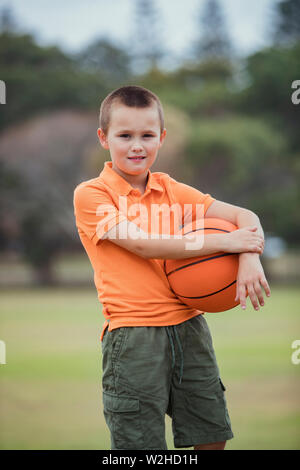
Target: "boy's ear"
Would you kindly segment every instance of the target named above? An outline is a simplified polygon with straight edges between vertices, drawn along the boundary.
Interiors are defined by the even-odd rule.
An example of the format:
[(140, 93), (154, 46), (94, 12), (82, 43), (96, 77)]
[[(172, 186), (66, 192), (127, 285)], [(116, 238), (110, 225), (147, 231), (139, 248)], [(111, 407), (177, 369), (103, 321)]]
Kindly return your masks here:
[(166, 129), (165, 127), (160, 137), (160, 147), (161, 147), (166, 136)]
[(108, 143), (107, 138), (102, 129), (100, 128), (98, 128), (97, 131), (97, 133), (100, 143), (104, 149), (109, 150), (109, 146)]

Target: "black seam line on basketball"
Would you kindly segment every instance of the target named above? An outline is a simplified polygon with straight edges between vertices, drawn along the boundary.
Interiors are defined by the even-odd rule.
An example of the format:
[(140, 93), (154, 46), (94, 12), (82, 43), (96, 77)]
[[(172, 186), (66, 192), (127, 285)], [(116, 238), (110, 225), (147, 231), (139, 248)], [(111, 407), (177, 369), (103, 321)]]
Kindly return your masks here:
[(223, 253), (225, 254), (215, 256), (208, 258), (204, 258), (206, 259), (196, 261), (185, 265), (177, 268), (173, 270), (166, 274), (168, 276), (175, 272), (193, 265), (201, 263), (207, 261), (215, 259), (222, 257), (229, 256), (231, 256), (236, 253)]
[(202, 228), (198, 228), (185, 233), (184, 234), (184, 235), (188, 235), (187, 234), (195, 232), (199, 230), (215, 230), (227, 233), (229, 233), (229, 231), (227, 230), (217, 228), (213, 227), (206, 227)]
[(199, 299), (208, 297), (216, 294), (230, 287), (237, 282), (236, 281), (236, 280), (234, 281), (225, 287), (221, 289), (210, 294), (204, 295), (205, 296), (191, 297), (183, 296), (183, 295), (176, 293), (176, 296), (187, 299)]

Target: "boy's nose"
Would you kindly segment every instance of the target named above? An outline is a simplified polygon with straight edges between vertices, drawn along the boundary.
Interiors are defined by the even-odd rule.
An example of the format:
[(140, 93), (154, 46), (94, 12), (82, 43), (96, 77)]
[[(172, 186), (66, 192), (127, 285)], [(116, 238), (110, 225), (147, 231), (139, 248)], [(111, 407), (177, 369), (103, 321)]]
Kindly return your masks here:
[(132, 152), (136, 153), (137, 152), (142, 152), (143, 150), (142, 146), (140, 146), (136, 145), (138, 146), (133, 146), (132, 148)]
[(140, 142), (134, 142), (132, 146), (132, 150), (135, 151), (142, 150), (143, 148)]

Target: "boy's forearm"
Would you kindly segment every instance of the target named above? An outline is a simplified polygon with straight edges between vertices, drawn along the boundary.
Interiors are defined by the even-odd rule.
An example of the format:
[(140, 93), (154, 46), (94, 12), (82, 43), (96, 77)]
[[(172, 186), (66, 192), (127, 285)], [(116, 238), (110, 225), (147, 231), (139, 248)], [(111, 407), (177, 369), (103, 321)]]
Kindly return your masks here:
[(142, 256), (151, 259), (180, 259), (189, 258), (197, 256), (201, 256), (210, 254), (225, 250), (226, 242), (224, 234), (213, 234), (198, 236), (191, 234), (187, 237), (186, 235), (181, 238), (175, 238), (175, 236), (171, 236), (166, 239), (161, 238), (157, 239), (146, 239), (142, 244)]
[[(257, 226), (257, 230), (256, 233), (261, 236), (264, 240), (264, 234), (263, 229), (261, 225), (259, 217), (253, 212), (245, 209), (246, 210), (241, 211), (237, 216), (237, 226), (239, 229), (248, 226)], [(246, 253), (240, 253), (240, 259), (246, 258), (250, 255), (259, 258), (260, 255), (257, 253), (244, 252)]]
[(104, 234), (103, 239), (111, 241), (121, 247), (126, 249), (143, 258), (156, 259), (183, 259), (209, 255), (218, 252), (228, 252), (233, 253), (254, 252), (261, 253), (263, 246), (263, 239), (250, 228), (246, 228), (226, 233), (206, 234), (204, 237), (204, 231), (192, 232), (184, 235), (180, 234), (173, 235), (161, 234), (149, 234), (136, 225), (136, 224), (125, 219)]
[(249, 210), (242, 210), (237, 216), (237, 225), (239, 229), (248, 226), (257, 226), (257, 231), (256, 233), (264, 238), (264, 234), (260, 221), (259, 217), (253, 212)]
[[(143, 240), (141, 247), (142, 252), (141, 255), (146, 258), (163, 259), (181, 259), (207, 255), (221, 251), (229, 251), (227, 246), (228, 238), (225, 234), (211, 234), (202, 236), (190, 234), (179, 238), (172, 236), (164, 240), (161, 235), (158, 239), (150, 239)], [(264, 238), (264, 233), (259, 219), (257, 215), (251, 211), (247, 210), (243, 210), (237, 215), (236, 222), (238, 229), (251, 226), (257, 226), (256, 234)], [(250, 254), (259, 258), (259, 253), (251, 251), (244, 251), (240, 253), (240, 259), (246, 258)]]

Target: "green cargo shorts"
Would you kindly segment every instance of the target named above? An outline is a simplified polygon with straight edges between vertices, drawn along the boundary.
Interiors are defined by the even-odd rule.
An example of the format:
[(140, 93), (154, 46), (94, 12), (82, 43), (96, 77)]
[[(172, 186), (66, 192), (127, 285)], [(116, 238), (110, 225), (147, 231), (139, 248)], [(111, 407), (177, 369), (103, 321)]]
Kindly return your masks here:
[(103, 367), (103, 376), (102, 381), (104, 417), (111, 433), (111, 450), (148, 449), (167, 449), (165, 437), (165, 413), (171, 417), (175, 448), (190, 447), (196, 445), (230, 440), (233, 436), (224, 394), (225, 388), (220, 378), (210, 333), (205, 317), (201, 314), (176, 326), (152, 327), (122, 327), (109, 332), (107, 328), (102, 341)]

